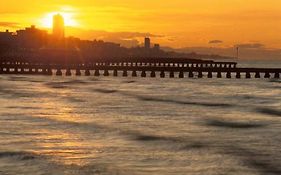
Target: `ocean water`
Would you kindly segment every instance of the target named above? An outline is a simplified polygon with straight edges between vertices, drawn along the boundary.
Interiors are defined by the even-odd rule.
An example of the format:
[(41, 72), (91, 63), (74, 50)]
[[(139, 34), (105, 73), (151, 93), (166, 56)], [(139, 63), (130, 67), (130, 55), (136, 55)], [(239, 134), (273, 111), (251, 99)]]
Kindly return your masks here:
[(117, 77), (75, 77), (38, 76), (18, 75), (0, 75), (0, 175), (152, 175), (184, 175), (188, 174), (201, 175), (243, 174), (247, 175), (270, 174), (281, 174), (281, 80), (267, 79), (195, 79), (175, 79)]

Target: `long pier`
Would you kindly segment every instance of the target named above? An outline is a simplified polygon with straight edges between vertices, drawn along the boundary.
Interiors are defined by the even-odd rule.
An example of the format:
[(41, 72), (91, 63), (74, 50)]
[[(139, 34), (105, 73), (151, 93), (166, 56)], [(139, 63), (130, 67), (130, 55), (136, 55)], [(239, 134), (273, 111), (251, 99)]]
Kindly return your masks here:
[(6, 61), (0, 63), (0, 74), (20, 74), (43, 75), (70, 76), (74, 75), (79, 76), (83, 75), (88, 76), (92, 75), (97, 76), (127, 76), (138, 77), (136, 76), (145, 77), (154, 77), (158, 76), (162, 78), (168, 77), (173, 78), (177, 77), (182, 78), (188, 77), (191, 78), (204, 78), (202, 77), (213, 78), (215, 77), (220, 78), (238, 78), (236, 79), (245, 78), (273, 78), (280, 79), (281, 68), (238, 68), (236, 62), (217, 62), (209, 60), (196, 60), (180, 58), (181, 59), (154, 59), (148, 58), (146, 59), (123, 59), (123, 61), (109, 61), (109, 59), (104, 59), (108, 61), (99, 61), (91, 63), (87, 62), (88, 63), (53, 64), (39, 63), (17, 62), (10, 62)]

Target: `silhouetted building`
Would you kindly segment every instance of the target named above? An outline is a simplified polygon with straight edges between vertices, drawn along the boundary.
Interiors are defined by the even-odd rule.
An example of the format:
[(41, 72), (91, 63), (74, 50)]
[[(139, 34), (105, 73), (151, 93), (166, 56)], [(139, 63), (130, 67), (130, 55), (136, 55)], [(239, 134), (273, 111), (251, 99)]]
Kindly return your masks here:
[(6, 44), (6, 45), (12, 42), (13, 41), (13, 37), (12, 32), (9, 32), (9, 30), (4, 31), (6, 32), (0, 32), (0, 45), (2, 45)]
[(144, 45), (145, 49), (150, 49), (150, 38), (146, 37), (145, 40)]
[(6, 32), (0, 32), (0, 53), (2, 53), (6, 51), (11, 49), (16, 42), (15, 43), (15, 39), (12, 32), (9, 32), (7, 29)]
[[(92, 61), (96, 61), (100, 59), (114, 59), (118, 60), (127, 57), (153, 57), (157, 58), (164, 57), (183, 57), (187, 56), (193, 58), (198, 58), (203, 56), (201, 55), (195, 55), (182, 53), (170, 52), (165, 51), (160, 49), (160, 44), (155, 44), (151, 49), (151, 41), (149, 37), (146, 37), (145, 40), (144, 47), (137, 47), (129, 48), (123, 47), (119, 44), (97, 40), (89, 41), (91, 40), (81, 40), (78, 38), (72, 37), (64, 38), (64, 24), (63, 19), (61, 15), (54, 15), (54, 23), (53, 34), (48, 34), (47, 31), (42, 30), (38, 29), (34, 26), (28, 27), (22, 30), (19, 30), (14, 33), (8, 31), (4, 32), (0, 32), (0, 54), (9, 53), (32, 53), (33, 56), (37, 54), (42, 56), (39, 58), (45, 58), (41, 60), (56, 62), (63, 62), (67, 61), (74, 62), (78, 62), (82, 60), (90, 62)], [(31, 58), (27, 58), (27, 60), (32, 60)]]
[(53, 37), (58, 40), (60, 40), (64, 39), (65, 35), (64, 30), (64, 21), (63, 17), (59, 14), (57, 14), (53, 16)]
[(47, 44), (48, 35), (47, 31), (38, 29), (33, 25), (30, 27), (25, 28), (25, 30), (18, 30), (16, 31), (17, 35), (15, 36), (16, 38), (18, 47), (32, 49), (37, 49)]
[(156, 50), (160, 50), (160, 45), (158, 44), (154, 44), (154, 49)]

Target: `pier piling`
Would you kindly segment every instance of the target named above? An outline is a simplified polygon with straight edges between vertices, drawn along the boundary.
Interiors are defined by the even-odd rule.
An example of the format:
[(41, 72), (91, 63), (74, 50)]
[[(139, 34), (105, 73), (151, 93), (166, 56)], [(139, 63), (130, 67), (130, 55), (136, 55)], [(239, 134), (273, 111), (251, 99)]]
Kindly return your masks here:
[(163, 71), (161, 71), (160, 76), (161, 78), (165, 78), (165, 72)]
[(236, 78), (239, 79), (241, 78), (241, 73), (240, 72), (236, 72)]
[(127, 77), (128, 75), (127, 70), (123, 70), (123, 77)]
[(47, 69), (47, 74), (50, 76), (54, 75), (53, 74), (52, 69), (50, 68)]
[(212, 78), (212, 72), (210, 70), (208, 73), (208, 77), (207, 75), (208, 78)]
[(113, 71), (113, 76), (116, 77), (118, 76), (118, 72), (115, 68)]
[(276, 79), (279, 79), (280, 77), (280, 75), (277, 71), (274, 75), (275, 80)]
[(193, 72), (191, 71), (189, 71), (189, 78), (193, 78), (194, 76)]
[(222, 73), (221, 72), (217, 72), (217, 78), (222, 78)]
[(142, 70), (141, 77), (146, 77), (146, 73), (147, 72), (143, 71)]
[[(61, 69), (57, 69), (56, 74), (56, 76), (62, 76), (62, 72)], [(32, 69), (29, 69), (29, 71), (32, 71)]]
[(255, 78), (260, 78), (260, 72), (256, 72), (255, 74)]
[(154, 78), (156, 77), (156, 75), (155, 71), (151, 71), (151, 77)]
[(180, 71), (179, 76), (179, 78), (184, 78), (184, 72), (182, 71)]
[(203, 75), (202, 71), (199, 71), (198, 74), (198, 78), (203, 78)]
[(98, 69), (96, 70), (95, 71), (94, 76), (100, 76), (100, 73)]
[(171, 71), (170, 74), (170, 78), (174, 78), (174, 76), (175, 76), (173, 71)]
[(246, 79), (250, 79), (251, 77), (251, 73), (250, 72), (246, 72)]
[(85, 76), (90, 76), (90, 74), (91, 74), (89, 69), (86, 69), (85, 72)]
[(109, 72), (106, 68), (106, 70), (104, 70), (104, 76), (109, 76)]
[(264, 78), (270, 78), (271, 76), (269, 72), (266, 72)]
[(231, 79), (231, 72), (227, 72), (226, 77), (226, 78)]
[(71, 76), (71, 71), (72, 70), (68, 69), (66, 71), (66, 76)]
[(81, 76), (81, 72), (80, 69), (76, 69), (76, 76)]
[(133, 70), (132, 75), (132, 77), (137, 77), (137, 73), (136, 70)]

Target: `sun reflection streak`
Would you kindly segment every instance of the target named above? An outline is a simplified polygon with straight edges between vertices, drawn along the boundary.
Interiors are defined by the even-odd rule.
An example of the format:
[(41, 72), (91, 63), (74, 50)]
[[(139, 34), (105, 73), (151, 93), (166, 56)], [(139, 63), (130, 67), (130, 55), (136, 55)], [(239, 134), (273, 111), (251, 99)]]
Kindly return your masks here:
[[(38, 132), (43, 133), (38, 135), (34, 138), (38, 149), (38, 153), (46, 156), (57, 157), (54, 161), (66, 165), (83, 165), (87, 164), (87, 160), (95, 158), (100, 151), (104, 146), (103, 142), (98, 142), (95, 140), (85, 139), (85, 133), (80, 130), (80, 126), (89, 125), (82, 117), (75, 112), (73, 106), (68, 102), (64, 99), (72, 93), (70, 89), (61, 89), (58, 91), (49, 88), (43, 87), (39, 91), (50, 94), (55, 94), (56, 98), (51, 96), (43, 99), (41, 104), (42, 110), (40, 114), (34, 114), (34, 117), (38, 117), (46, 124), (48, 128), (38, 128)], [(91, 138), (96, 136), (90, 133), (86, 134)]]

